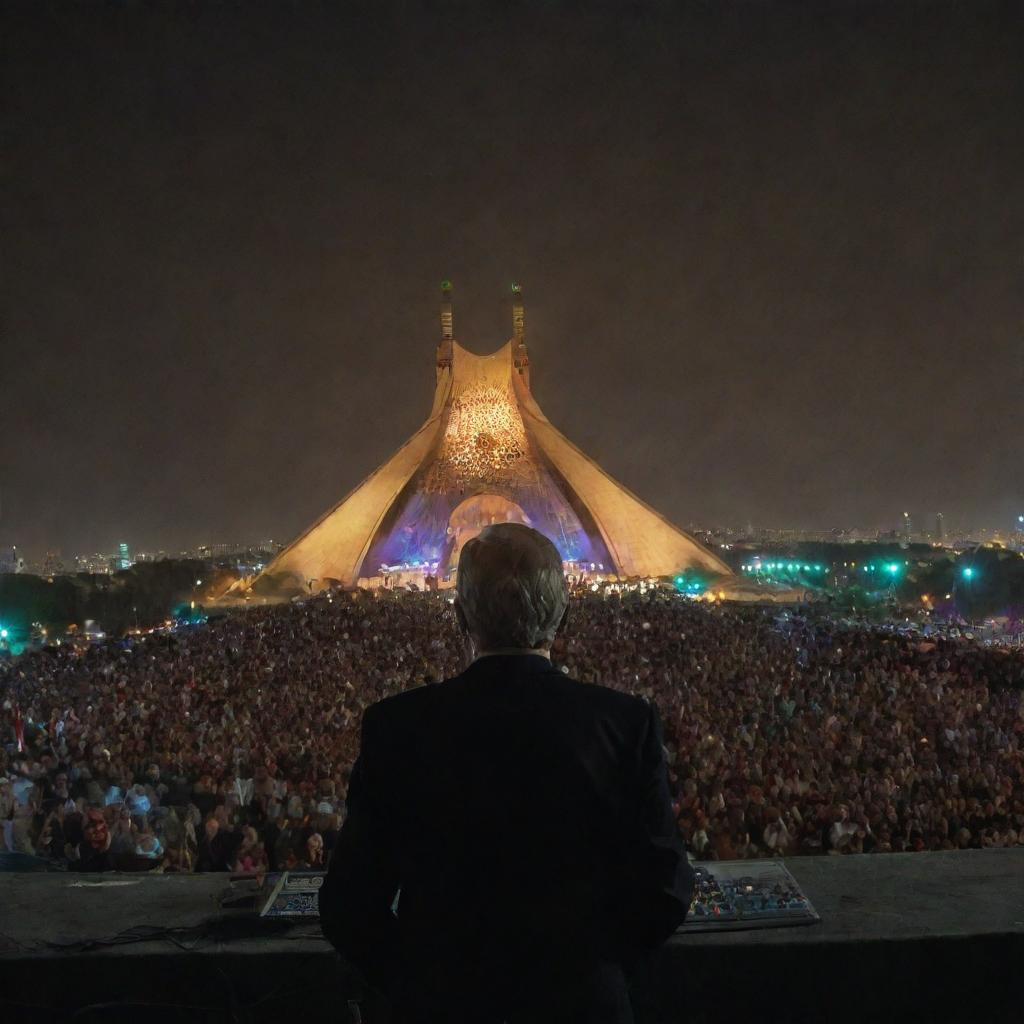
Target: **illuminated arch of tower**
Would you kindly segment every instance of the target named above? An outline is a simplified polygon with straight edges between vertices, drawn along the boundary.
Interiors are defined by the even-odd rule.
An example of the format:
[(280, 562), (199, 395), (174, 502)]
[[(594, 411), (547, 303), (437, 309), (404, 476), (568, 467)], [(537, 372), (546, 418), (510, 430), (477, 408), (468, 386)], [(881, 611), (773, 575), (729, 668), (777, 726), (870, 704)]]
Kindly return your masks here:
[(386, 566), (419, 567), (442, 577), (450, 571), (465, 540), (491, 521), (524, 521), (551, 538), (567, 563), (594, 563), (607, 575), (626, 577), (667, 576), (688, 568), (721, 575), (731, 572), (720, 559), (604, 472), (550, 423), (532, 396), (522, 288), (512, 289), (512, 338), (495, 352), (480, 357), (461, 347), (455, 337), (452, 286), (447, 280), (442, 286), (439, 342), (435, 355), (436, 383), (431, 412), (422, 426), (397, 452), (279, 553), (263, 574), (279, 585), (336, 582), (346, 587), (377, 577)]

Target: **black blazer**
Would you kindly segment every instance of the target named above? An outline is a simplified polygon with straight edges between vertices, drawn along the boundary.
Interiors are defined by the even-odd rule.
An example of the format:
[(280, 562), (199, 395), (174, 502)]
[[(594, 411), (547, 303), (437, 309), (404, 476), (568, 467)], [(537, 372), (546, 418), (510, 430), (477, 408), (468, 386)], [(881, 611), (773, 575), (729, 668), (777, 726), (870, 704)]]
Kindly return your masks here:
[[(481, 658), (460, 676), (383, 700), (365, 711), (360, 752), (349, 784), (346, 819), (318, 900), (324, 935), (378, 989), (406, 1011), (403, 1020), (474, 1020), (535, 1019), (563, 993), (576, 1002), (559, 1010), (561, 1020), (631, 1021), (622, 970), (664, 942), (685, 919), (694, 881), (671, 809), (659, 718), (654, 705), (616, 691), (571, 680), (539, 655), (495, 655)], [(588, 999), (605, 1007), (588, 1014), (578, 1009)]]

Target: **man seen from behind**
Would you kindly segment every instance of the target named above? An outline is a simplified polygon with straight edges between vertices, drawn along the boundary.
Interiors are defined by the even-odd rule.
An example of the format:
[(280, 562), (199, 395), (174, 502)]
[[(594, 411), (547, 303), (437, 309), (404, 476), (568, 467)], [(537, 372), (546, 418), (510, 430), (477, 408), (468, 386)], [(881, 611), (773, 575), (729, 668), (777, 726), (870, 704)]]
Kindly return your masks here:
[(412, 690), (374, 704), (364, 713), (360, 753), (350, 781), (346, 817), (319, 899), (323, 934), (392, 1004), (395, 1024), (633, 1024), (627, 976), (682, 924), (692, 895), (693, 875), (672, 813), (659, 717), (652, 703), (616, 691), (571, 680), (550, 663), (550, 649), (569, 603), (560, 555), (550, 540), (528, 527), (512, 523), (489, 526), (463, 547), (459, 561), (455, 613), (467, 640), (468, 666), (462, 674), (437, 685)]

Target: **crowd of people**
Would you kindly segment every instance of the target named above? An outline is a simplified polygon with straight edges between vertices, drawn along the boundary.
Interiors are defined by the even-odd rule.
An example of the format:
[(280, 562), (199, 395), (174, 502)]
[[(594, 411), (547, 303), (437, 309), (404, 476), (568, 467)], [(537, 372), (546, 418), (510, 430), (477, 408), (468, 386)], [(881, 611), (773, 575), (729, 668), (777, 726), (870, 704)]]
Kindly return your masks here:
[[(280, 869), (321, 869), (328, 863), (344, 818), (346, 785), (358, 748), (362, 711), (385, 696), (458, 674), (466, 657), (449, 601), (442, 594), (336, 594), (240, 611), (208, 624), (119, 643), (43, 649), (0, 664), (0, 851), (45, 858), (75, 870), (228, 871), (257, 874)], [(552, 660), (573, 678), (630, 692), (655, 702), (662, 716), (671, 788), (680, 829), (696, 858), (708, 859), (1024, 846), (1024, 653), (949, 640), (930, 642), (773, 609), (699, 604), (669, 592), (574, 595), (566, 629), (554, 645)]]

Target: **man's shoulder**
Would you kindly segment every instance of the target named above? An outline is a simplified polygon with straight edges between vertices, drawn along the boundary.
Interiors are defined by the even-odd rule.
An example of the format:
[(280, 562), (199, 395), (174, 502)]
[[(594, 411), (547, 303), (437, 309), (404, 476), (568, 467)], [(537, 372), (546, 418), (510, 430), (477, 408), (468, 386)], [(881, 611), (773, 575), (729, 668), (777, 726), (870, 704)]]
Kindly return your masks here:
[(384, 698), (367, 707), (363, 713), (364, 723), (368, 718), (374, 721), (386, 721), (412, 714), (420, 714), (435, 701), (437, 696), (437, 685), (422, 685)]
[(580, 698), (609, 713), (627, 716), (646, 717), (650, 705), (645, 699), (598, 684), (577, 681), (568, 676), (561, 677), (578, 693)]
[[(635, 696), (598, 684), (581, 682), (558, 670), (544, 674), (544, 686), (550, 688), (552, 697), (567, 702), (577, 702), (582, 706), (587, 706), (599, 713), (618, 718), (628, 718), (638, 722), (646, 721), (651, 704), (644, 698)], [(374, 723), (391, 723), (411, 719), (419, 719), (435, 710), (451, 709), (451, 701), (457, 702), (465, 690), (466, 675), (462, 674), (448, 678), (440, 683), (419, 686), (385, 698), (368, 707), (364, 713), (364, 723), (368, 717)]]

